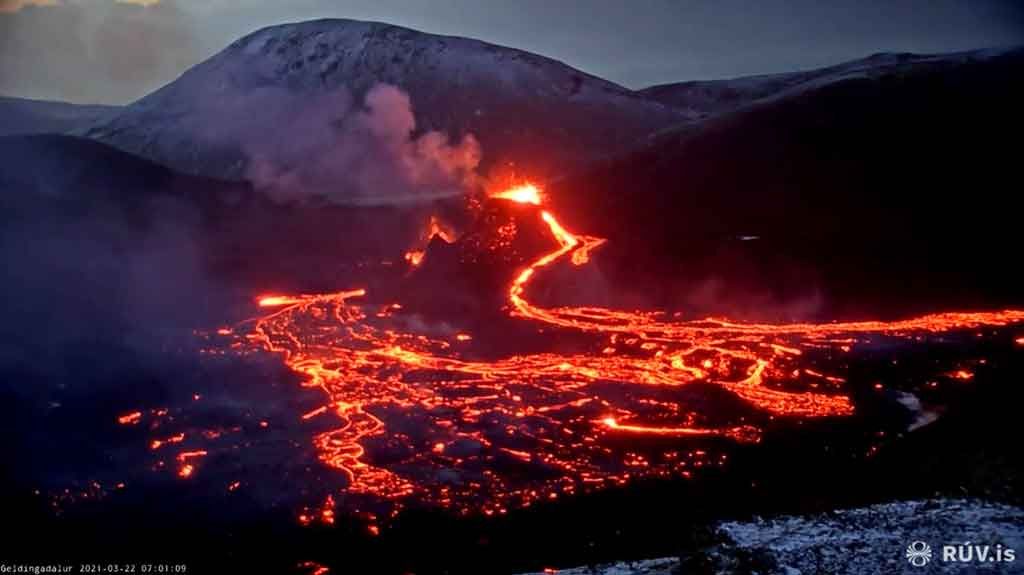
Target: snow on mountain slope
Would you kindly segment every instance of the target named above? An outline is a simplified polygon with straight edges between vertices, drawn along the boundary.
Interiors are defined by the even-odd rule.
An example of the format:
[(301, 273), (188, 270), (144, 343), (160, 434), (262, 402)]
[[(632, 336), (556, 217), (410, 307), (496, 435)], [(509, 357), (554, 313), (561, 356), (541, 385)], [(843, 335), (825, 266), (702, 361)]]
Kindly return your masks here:
[[(99, 122), (84, 134), (186, 172), (230, 179), (253, 179), (254, 155), (276, 164), (274, 170), (287, 172), (306, 155), (319, 154), (319, 147), (338, 143), (323, 132), (346, 125), (353, 116), (368, 111), (382, 117), (369, 131), (386, 130), (392, 138), (407, 128), (404, 109), (386, 115), (364, 99), (376, 84), (393, 85), (409, 96), (417, 136), (435, 129), (440, 134), (407, 142), (417, 149), (438, 147), (438, 154), (465, 154), (463, 135), (472, 134), (481, 144), (484, 168), (513, 165), (517, 173), (536, 177), (557, 174), (593, 158), (619, 150), (652, 132), (686, 121), (686, 114), (642, 97), (622, 87), (544, 57), (475, 40), (427, 34), (387, 24), (346, 20), (320, 20), (265, 28), (240, 39), (219, 54), (193, 68), (171, 84), (129, 106), (108, 121)], [(451, 148), (445, 148), (444, 134), (451, 138)]]
[(120, 108), (113, 106), (89, 105), (79, 105), (62, 102), (35, 100), (7, 97), (0, 97), (0, 136), (26, 134), (63, 133), (83, 129), (115, 113)]
[(652, 99), (698, 117), (712, 116), (732, 111), (750, 104), (793, 95), (850, 79), (879, 78), (888, 75), (897, 75), (929, 69), (949, 68), (1024, 51), (1020, 48), (1010, 49), (992, 49), (946, 54), (923, 55), (908, 53), (881, 53), (865, 58), (823, 68), (796, 72), (750, 76), (724, 80), (679, 82), (648, 87), (638, 92)]

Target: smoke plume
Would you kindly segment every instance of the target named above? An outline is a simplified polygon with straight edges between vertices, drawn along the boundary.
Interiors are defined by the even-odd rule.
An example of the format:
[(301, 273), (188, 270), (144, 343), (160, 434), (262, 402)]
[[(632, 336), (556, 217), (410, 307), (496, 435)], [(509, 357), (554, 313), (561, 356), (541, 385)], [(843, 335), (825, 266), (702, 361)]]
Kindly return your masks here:
[[(409, 96), (394, 86), (379, 83), (366, 93), (363, 105), (357, 106), (347, 91), (341, 90), (305, 100), (302, 106), (289, 106), (290, 98), (280, 98), (277, 90), (251, 97), (244, 113), (257, 113), (265, 133), (241, 138), (249, 160), (246, 176), (256, 187), (281, 200), (299, 200), (318, 196), (335, 203), (351, 205), (403, 204), (459, 195), (477, 183), (476, 169), (481, 159), (480, 147), (473, 135), (467, 134), (454, 143), (445, 134), (433, 131), (416, 135), (416, 122)], [(283, 128), (276, 135), (273, 127)]]

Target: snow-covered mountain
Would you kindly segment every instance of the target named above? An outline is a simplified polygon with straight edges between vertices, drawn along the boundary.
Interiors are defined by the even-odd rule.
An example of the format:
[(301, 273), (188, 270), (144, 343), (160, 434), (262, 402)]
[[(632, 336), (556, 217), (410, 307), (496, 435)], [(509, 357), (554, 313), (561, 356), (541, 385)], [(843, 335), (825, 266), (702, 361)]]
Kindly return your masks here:
[(230, 180), (250, 180), (260, 188), (328, 196), (344, 204), (380, 203), (379, 190), (387, 203), (445, 197), (476, 176), (496, 169), (543, 180), (578, 171), (592, 162), (646, 147), (668, 135), (689, 132), (709, 119), (856, 79), (884, 80), (934, 70), (940, 71), (1015, 53), (1003, 49), (943, 55), (883, 54), (818, 70), (706, 82), (683, 82), (633, 91), (539, 55), (465, 38), (434, 35), (381, 23), (331, 19), (274, 26), (247, 35), (161, 89), (123, 108), (80, 107), (0, 99), (0, 116), (6, 133), (62, 132), (92, 138), (185, 173)]
[(331, 19), (276, 26), (257, 31), (237, 41), (212, 58), (192, 68), (174, 82), (131, 105), (113, 117), (82, 133), (185, 172), (230, 179), (246, 178), (254, 148), (265, 155), (268, 142), (292, 150), (310, 146), (311, 124), (340, 123), (362, 108), (364, 95), (378, 83), (393, 85), (409, 95), (418, 133), (436, 129), (456, 140), (471, 132), (482, 146), (483, 167), (513, 164), (517, 172), (541, 177), (564, 171), (589, 159), (621, 149), (652, 132), (686, 121), (687, 114), (546, 57), (470, 39), (435, 35), (380, 23)]
[(703, 118), (733, 111), (749, 105), (797, 95), (802, 92), (853, 79), (876, 79), (888, 76), (897, 76), (911, 72), (918, 73), (929, 70), (938, 70), (1023, 52), (1021, 48), (1008, 49), (991, 49), (945, 54), (879, 53), (869, 57), (822, 68), (795, 72), (750, 76), (724, 80), (702, 81), (688, 81), (651, 86), (640, 91), (645, 96), (694, 116)]
[(22, 99), (0, 96), (0, 136), (48, 133), (65, 133), (77, 130), (83, 130), (117, 112), (118, 106), (79, 105), (62, 102)]

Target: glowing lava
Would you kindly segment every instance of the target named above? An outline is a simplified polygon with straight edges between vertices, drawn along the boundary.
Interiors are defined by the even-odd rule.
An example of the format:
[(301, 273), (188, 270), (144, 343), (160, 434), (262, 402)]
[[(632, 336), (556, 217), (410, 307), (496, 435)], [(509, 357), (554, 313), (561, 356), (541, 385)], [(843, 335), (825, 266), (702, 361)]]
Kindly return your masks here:
[(426, 253), (422, 250), (411, 250), (405, 254), (404, 259), (412, 266), (419, 266), (421, 263)]
[(453, 230), (448, 226), (444, 225), (442, 221), (436, 216), (432, 215), (426, 228), (419, 240), (417, 247), (405, 253), (404, 258), (410, 266), (417, 267), (421, 264), (426, 254), (426, 246), (436, 237), (449, 244), (455, 242), (456, 236)]
[(509, 200), (514, 202), (539, 206), (542, 202), (542, 196), (540, 191), (535, 185), (527, 183), (528, 184), (519, 185), (493, 195), (491, 197), (497, 199)]
[(265, 296), (258, 298), (257, 304), (261, 307), (275, 307), (291, 305), (301, 303), (304, 299), (295, 297), (283, 296)]
[[(400, 505), (407, 496), (464, 512), (505, 513), (509, 507), (624, 483), (643, 476), (689, 477), (694, 467), (722, 463), (704, 450), (680, 451), (694, 438), (720, 437), (735, 441), (758, 442), (762, 428), (779, 416), (792, 419), (848, 416), (855, 410), (845, 390), (845, 353), (858, 343), (887, 337), (913, 341), (929, 334), (1023, 322), (1024, 312), (947, 313), (894, 322), (759, 324), (716, 319), (682, 320), (665, 313), (624, 311), (598, 307), (544, 307), (529, 300), (530, 283), (549, 268), (584, 266), (604, 239), (571, 233), (548, 210), (537, 211), (556, 245), (517, 272), (506, 290), (510, 314), (577, 342), (574, 352), (545, 352), (473, 359), (474, 345), (488, 334), (428, 335), (412, 328), (400, 305), (358, 305), (349, 300), (366, 295), (363, 290), (315, 295), (262, 297), (259, 306), (281, 308), (230, 330), (239, 350), (278, 353), (291, 369), (304, 377), (304, 386), (321, 390), (326, 402), (300, 416), (303, 421), (332, 421), (330, 428), (313, 437), (320, 460), (343, 474), (347, 502), (359, 497)], [(524, 185), (491, 197), (540, 206), (543, 194), (533, 185)], [(334, 498), (320, 510), (302, 514), (300, 521), (333, 521)], [(180, 460), (182, 478), (193, 474), (192, 454)], [(425, 240), (448, 234), (433, 220)], [(408, 259), (418, 265), (423, 254)]]
[(134, 425), (140, 422), (143, 414), (139, 411), (135, 411), (122, 416), (118, 417), (118, 422), (122, 425)]

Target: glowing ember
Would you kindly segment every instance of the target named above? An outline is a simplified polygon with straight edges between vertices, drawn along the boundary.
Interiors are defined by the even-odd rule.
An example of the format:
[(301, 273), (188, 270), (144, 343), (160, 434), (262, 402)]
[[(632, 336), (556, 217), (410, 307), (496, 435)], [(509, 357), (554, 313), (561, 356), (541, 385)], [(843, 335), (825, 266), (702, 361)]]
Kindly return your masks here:
[(419, 266), (422, 262), (425, 252), (421, 250), (414, 250), (406, 253), (404, 257), (409, 264), (413, 266)]
[(182, 465), (179, 470), (178, 475), (182, 478), (188, 478), (192, 476), (195, 469), (194, 465), (187, 462), (191, 459), (207, 456), (207, 450), (197, 450), (195, 451), (188, 451), (177, 454), (177, 459)]
[(330, 570), (326, 567), (312, 561), (306, 561), (298, 564), (298, 568), (305, 570), (304, 572), (310, 575), (327, 575)]
[(141, 421), (142, 413), (138, 411), (135, 411), (119, 417), (117, 422), (122, 425), (134, 425)]
[(179, 433), (179, 434), (166, 438), (162, 440), (156, 439), (151, 442), (150, 447), (152, 450), (156, 450), (160, 448), (166, 444), (178, 443), (182, 442), (185, 438), (185, 433)]

